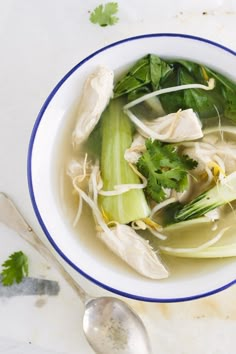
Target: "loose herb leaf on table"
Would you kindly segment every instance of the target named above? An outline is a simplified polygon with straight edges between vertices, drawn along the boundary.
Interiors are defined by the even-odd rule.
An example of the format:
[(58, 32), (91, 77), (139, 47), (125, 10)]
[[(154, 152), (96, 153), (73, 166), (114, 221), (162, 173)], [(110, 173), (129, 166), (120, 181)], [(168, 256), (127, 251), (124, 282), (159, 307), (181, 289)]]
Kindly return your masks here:
[(118, 10), (118, 3), (114, 2), (110, 2), (103, 5), (101, 4), (94, 9), (90, 16), (90, 21), (95, 24), (98, 24), (103, 27), (110, 25), (113, 25), (117, 23), (119, 19), (115, 14), (117, 14)]
[(22, 281), (25, 276), (28, 276), (28, 258), (21, 250), (10, 255), (8, 259), (2, 264), (3, 269), (1, 273), (2, 277), (2, 284), (6, 286), (12, 285), (14, 282), (19, 283)]
[(185, 190), (188, 186), (188, 171), (196, 167), (198, 163), (187, 156), (180, 156), (177, 151), (175, 146), (171, 144), (167, 144), (154, 140), (148, 139), (146, 142), (146, 152), (138, 159), (137, 166), (139, 172), (147, 178), (147, 186), (145, 191), (150, 198), (157, 202), (163, 201), (166, 197), (166, 193), (165, 189), (168, 188), (174, 189), (178, 192)]

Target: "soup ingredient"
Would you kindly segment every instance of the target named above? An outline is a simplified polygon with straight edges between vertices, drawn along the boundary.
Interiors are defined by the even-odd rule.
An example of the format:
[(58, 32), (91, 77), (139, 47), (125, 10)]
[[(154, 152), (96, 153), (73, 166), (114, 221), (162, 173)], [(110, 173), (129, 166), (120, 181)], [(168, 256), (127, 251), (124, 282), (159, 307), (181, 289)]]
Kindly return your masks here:
[(3, 269), (1, 273), (2, 277), (2, 284), (6, 286), (11, 286), (14, 282), (19, 283), (23, 280), (24, 276), (28, 276), (28, 258), (21, 250), (10, 255), (8, 259), (2, 264)]
[(175, 145), (165, 144), (156, 140), (147, 139), (146, 142), (146, 151), (140, 158), (137, 163), (138, 170), (147, 178), (147, 187), (144, 189), (149, 197), (158, 203), (166, 198), (166, 188), (170, 188), (179, 192), (188, 188), (188, 171), (196, 167), (198, 163), (187, 156), (180, 156)]
[(175, 221), (181, 221), (199, 217), (220, 206), (227, 204), (236, 199), (236, 172), (233, 172), (217, 183), (214, 187), (207, 191), (201, 194), (183, 207), (182, 209), (178, 210), (175, 216)]
[(137, 130), (145, 137), (167, 142), (179, 142), (198, 139), (203, 136), (202, 129), (201, 130), (202, 125), (200, 121), (195, 112), (191, 109), (180, 111), (151, 120), (142, 120), (138, 119), (135, 115), (128, 110), (126, 112), (129, 117), (133, 123), (137, 126)]
[[(224, 110), (225, 100), (220, 90), (221, 85), (215, 77), (215, 86), (213, 90), (208, 92), (204, 92), (198, 88), (187, 90), (180, 92), (176, 92), (172, 94), (164, 95), (160, 98), (162, 104), (165, 110), (170, 113), (181, 108), (184, 109), (191, 108), (198, 114), (201, 119), (208, 118), (216, 116), (217, 110), (221, 115)], [(171, 63), (173, 69), (170, 75), (162, 80), (162, 88), (183, 85), (198, 83), (204, 85), (206, 85), (212, 75), (208, 75), (204, 66), (194, 63), (181, 60), (178, 60)]]
[(216, 78), (216, 80), (222, 84), (221, 89), (223, 95), (225, 100), (226, 100), (226, 104), (224, 110), (224, 116), (229, 119), (235, 122), (236, 120), (236, 84), (230, 80), (219, 73), (217, 73), (208, 68), (206, 68), (207, 74), (208, 72), (211, 76)]
[[(234, 139), (226, 137), (233, 134), (236, 138), (236, 131), (232, 128), (227, 132), (228, 128), (223, 126), (210, 133), (204, 132), (204, 138), (200, 142), (183, 143), (184, 149), (184, 153), (198, 161), (198, 166), (194, 171), (194, 175), (199, 176), (205, 172), (209, 177), (209, 182), (212, 180), (211, 176), (216, 176), (218, 175), (220, 179), (226, 175), (231, 173), (236, 170), (236, 145)], [(212, 175), (211, 170), (214, 170)]]
[(72, 143), (75, 148), (80, 144), (86, 140), (95, 127), (99, 120), (113, 93), (113, 79), (114, 75), (112, 71), (106, 67), (100, 66), (91, 74), (88, 77), (84, 84), (81, 97), (78, 108), (76, 121), (76, 125), (72, 134)]
[(187, 252), (181, 252), (179, 251), (175, 252), (175, 250), (164, 250), (163, 248), (162, 252), (167, 254), (179, 257), (198, 258), (216, 258), (235, 257), (236, 255), (236, 243), (232, 243), (232, 244), (221, 246), (214, 245), (206, 248)]
[(149, 244), (149, 242), (140, 236), (129, 226), (120, 224), (116, 222), (112, 222), (108, 223), (104, 218), (104, 213), (99, 208), (97, 202), (97, 191), (96, 187), (97, 183), (93, 177), (96, 175), (98, 166), (94, 166), (94, 169), (90, 177), (91, 196), (87, 195), (79, 186), (77, 183), (76, 176), (73, 180), (73, 185), (80, 196), (90, 207), (93, 213), (96, 224), (97, 235), (106, 245), (106, 246), (122, 259), (130, 266), (138, 272), (150, 278), (160, 279), (168, 276), (168, 272), (167, 270), (156, 253)]
[(110, 228), (111, 234), (107, 235), (106, 233), (101, 231), (97, 232), (97, 236), (116, 254), (121, 258), (133, 268), (141, 274), (149, 278), (156, 279), (162, 279), (168, 277), (168, 271), (159, 258), (156, 252), (152, 248), (146, 240), (140, 236), (128, 225), (116, 224), (115, 226)]
[[(118, 81), (115, 87), (114, 92), (114, 97), (119, 97), (124, 95), (135, 91), (136, 95), (138, 90), (148, 87), (145, 93), (150, 92), (149, 85), (152, 90), (157, 90), (159, 87), (161, 78), (165, 77), (171, 70), (170, 66), (162, 60), (157, 56), (153, 54), (149, 54), (139, 60), (138, 60), (125, 76)], [(141, 91), (143, 96), (144, 92)]]
[(198, 114), (201, 119), (210, 118), (216, 116), (217, 112), (221, 115), (236, 121), (236, 85), (231, 81), (222, 75), (214, 71), (203, 65), (183, 60), (176, 60), (171, 62), (167, 61), (173, 70), (169, 76), (163, 79), (162, 83), (162, 87), (166, 87), (194, 83), (198, 82), (199, 83), (206, 84), (210, 77), (215, 78), (215, 88), (210, 92), (203, 92), (197, 89), (193, 90), (190, 90), (169, 95), (165, 95), (160, 98), (162, 105), (167, 112), (172, 112), (180, 108), (185, 109), (190, 107)]
[(88, 160), (88, 156), (86, 153), (84, 158), (81, 156), (76, 159), (72, 159), (68, 164), (67, 171), (68, 177), (69, 175), (72, 179), (75, 177), (79, 178), (80, 182), (83, 182), (85, 178), (91, 174), (92, 168), (92, 162), (90, 161), (86, 161)]
[(95, 24), (98, 24), (103, 27), (110, 25), (113, 25), (117, 23), (119, 19), (116, 15), (118, 11), (118, 3), (116, 2), (110, 2), (103, 5), (101, 4), (94, 9), (90, 16), (90, 21)]
[[(167, 254), (172, 255), (178, 257), (198, 258), (200, 253), (206, 250), (210, 249), (211, 246), (216, 244), (222, 237), (229, 228), (230, 227), (227, 227), (216, 233), (213, 238), (212, 238), (206, 242), (197, 247), (189, 248), (182, 248), (163, 246), (162, 245), (158, 248), (160, 248), (161, 252)], [(219, 254), (218, 257), (222, 257)]]
[[(103, 114), (102, 119), (102, 141), (101, 164), (101, 175), (103, 182), (103, 191), (114, 191), (117, 185), (127, 186), (125, 193), (121, 193), (117, 195), (99, 195), (99, 204), (101, 209), (109, 220), (124, 224), (128, 223), (132, 221), (148, 217), (150, 212), (143, 190), (143, 185), (141, 184), (138, 176), (124, 158), (125, 150), (129, 148), (132, 142), (132, 126), (130, 121), (126, 114), (123, 111), (123, 99), (116, 99), (111, 101), (109, 105)], [(132, 189), (132, 184), (134, 185), (134, 189)]]
[(190, 219), (188, 220), (170, 224), (163, 228), (164, 232), (173, 231), (177, 231), (179, 232), (190, 226), (194, 226), (199, 224), (203, 224), (207, 223), (208, 224), (212, 222), (212, 221), (213, 220), (206, 216), (202, 216), (204, 217), (199, 217), (194, 219)]
[(224, 115), (232, 120), (236, 121), (236, 84), (224, 76), (216, 72), (201, 64), (196, 63), (184, 60), (164, 60), (159, 58), (153, 54), (149, 54), (136, 62), (133, 66), (118, 82), (115, 87), (114, 92), (116, 97), (123, 95), (127, 95), (128, 100), (130, 101), (146, 94), (152, 94), (156, 90), (170, 89), (174, 87), (198, 84), (204, 86), (209, 82), (210, 78), (214, 78), (215, 86), (211, 91), (207, 92), (202, 91), (199, 87), (192, 87), (188, 90), (175, 92), (169, 91), (162, 95), (160, 99), (163, 108), (166, 113), (172, 113), (182, 109), (186, 109), (191, 108), (199, 115), (200, 119), (210, 118), (216, 116), (217, 114)]
[(146, 151), (145, 140), (146, 140), (142, 135), (136, 134), (133, 139), (131, 146), (127, 149), (126, 150), (124, 156), (125, 160), (129, 162), (129, 163), (136, 164), (139, 158), (140, 158), (144, 151)]
[(225, 96), (227, 100), (227, 104), (225, 108), (224, 115), (228, 118), (234, 122), (236, 122), (236, 84), (234, 90), (226, 90), (225, 95)]
[[(161, 89), (145, 94), (131, 102), (127, 103), (124, 107), (124, 110), (127, 111), (131, 108), (145, 101), (147, 101), (156, 96), (162, 95), (165, 94), (170, 93), (187, 90), (190, 89), (197, 89), (195, 88), (201, 89), (206, 91), (210, 90), (214, 90), (215, 82), (213, 78), (212, 78), (208, 81), (207, 85), (197, 84), (197, 83), (182, 85), (171, 87)], [(174, 110), (175, 113), (177, 111), (182, 108), (180, 108), (178, 110)]]

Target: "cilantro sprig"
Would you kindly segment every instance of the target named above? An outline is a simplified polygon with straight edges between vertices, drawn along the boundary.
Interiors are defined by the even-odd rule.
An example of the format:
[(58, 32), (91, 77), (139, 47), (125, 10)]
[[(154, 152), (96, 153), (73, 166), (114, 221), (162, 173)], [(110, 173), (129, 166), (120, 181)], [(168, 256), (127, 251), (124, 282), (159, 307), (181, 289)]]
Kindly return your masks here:
[(110, 25), (113, 25), (117, 23), (119, 19), (116, 15), (118, 11), (118, 3), (114, 2), (109, 2), (104, 5), (102, 4), (96, 7), (93, 11), (90, 16), (90, 21), (95, 24), (98, 24), (103, 27)]
[(28, 258), (21, 250), (10, 255), (8, 259), (2, 264), (2, 268), (4, 268), (1, 273), (2, 279), (2, 284), (5, 286), (9, 286), (13, 284), (14, 282), (19, 283), (22, 281), (25, 276), (28, 276)]
[(197, 166), (197, 161), (190, 159), (187, 155), (183, 156), (179, 155), (175, 146), (171, 144), (166, 144), (156, 140), (146, 139), (146, 150), (142, 156), (139, 159), (137, 163), (137, 167), (140, 173), (144, 175), (147, 179), (147, 186), (145, 190), (147, 195), (156, 202), (160, 202), (166, 198), (166, 188), (174, 189), (178, 192), (185, 190), (188, 185), (188, 180), (187, 176), (189, 171)]

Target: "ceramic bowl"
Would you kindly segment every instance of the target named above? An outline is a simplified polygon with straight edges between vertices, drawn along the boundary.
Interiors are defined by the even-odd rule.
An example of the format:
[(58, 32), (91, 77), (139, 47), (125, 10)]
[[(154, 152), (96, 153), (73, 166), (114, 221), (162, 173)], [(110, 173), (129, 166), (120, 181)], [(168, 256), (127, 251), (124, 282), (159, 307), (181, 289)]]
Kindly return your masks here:
[(157, 281), (145, 278), (138, 274), (116, 257), (96, 238), (92, 219), (82, 223), (79, 229), (72, 227), (69, 215), (61, 203), (60, 198), (60, 160), (59, 156), (63, 157), (64, 149), (62, 145), (62, 140), (70, 136), (74, 120), (74, 114), (84, 80), (97, 66), (103, 64), (117, 72), (122, 68), (127, 67), (141, 57), (149, 53), (154, 53), (161, 57), (182, 58), (202, 63), (236, 80), (236, 61), (235, 52), (221, 45), (208, 40), (187, 35), (177, 34), (149, 34), (125, 39), (102, 48), (88, 56), (68, 72), (50, 93), (37, 117), (29, 145), (28, 162), (28, 174), (29, 190), (34, 210), (41, 226), (49, 241), (62, 258), (76, 270), (94, 283), (112, 292), (128, 297), (146, 301), (167, 302), (189, 300), (209, 295), (224, 289), (231, 285), (235, 282), (236, 258), (203, 261), (199, 260), (192, 261), (183, 259), (178, 262), (178, 266), (173, 266), (171, 276), (167, 279)]

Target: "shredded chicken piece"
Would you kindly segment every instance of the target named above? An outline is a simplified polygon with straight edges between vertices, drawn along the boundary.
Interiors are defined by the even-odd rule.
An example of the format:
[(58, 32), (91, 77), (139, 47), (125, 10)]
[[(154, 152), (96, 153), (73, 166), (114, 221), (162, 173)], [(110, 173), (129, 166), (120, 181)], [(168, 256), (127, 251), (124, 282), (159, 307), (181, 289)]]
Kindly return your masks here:
[(181, 110), (175, 113), (169, 114), (163, 117), (158, 118), (151, 121), (146, 121), (138, 119), (131, 111), (127, 110), (126, 112), (130, 119), (136, 126), (140, 134), (147, 138), (150, 138), (166, 142), (179, 142), (193, 140), (201, 138), (203, 136), (201, 123), (198, 117), (195, 112), (191, 109)]
[(230, 174), (236, 170), (236, 144), (232, 142), (228, 142), (216, 140), (215, 135), (216, 134), (208, 135), (200, 142), (196, 142), (182, 143), (185, 147), (182, 154), (186, 154), (190, 157), (198, 162), (198, 166), (192, 171), (192, 174), (197, 176), (203, 174), (205, 171), (208, 175), (208, 179), (212, 179), (216, 174), (220, 180), (226, 175)]
[(87, 139), (90, 134), (99, 120), (113, 93), (113, 80), (114, 76), (113, 71), (105, 67), (101, 66), (88, 77), (84, 84), (81, 97), (78, 108), (77, 115), (77, 120), (76, 125), (72, 134), (72, 143), (74, 147), (76, 147)]
[(222, 142), (216, 145), (217, 147), (217, 154), (219, 157), (224, 162), (225, 170), (226, 173), (229, 174), (235, 171), (236, 169), (236, 144), (231, 143), (231, 144)]
[(73, 159), (68, 162), (66, 173), (71, 178), (72, 182), (75, 177), (77, 181), (77, 182), (83, 190), (87, 190), (89, 178), (92, 172), (93, 168), (92, 162), (87, 160), (87, 154), (83, 155), (85, 156), (80, 156), (76, 159)]
[(125, 160), (129, 162), (129, 163), (136, 164), (139, 158), (141, 157), (142, 153), (146, 151), (145, 140), (146, 140), (142, 135), (136, 134), (135, 135), (132, 143), (130, 147), (131, 148), (126, 149), (124, 156)]
[(128, 264), (139, 273), (149, 278), (154, 279), (162, 279), (168, 277), (168, 271), (150, 245), (148, 241), (144, 239), (140, 236), (130, 227), (126, 225), (118, 224), (114, 227), (110, 228), (110, 233), (108, 234), (103, 231), (98, 231), (97, 235), (107, 246), (111, 250)]
[(137, 234), (131, 227), (113, 222), (115, 226), (113, 227), (109, 227), (104, 219), (104, 217), (97, 204), (97, 180), (96, 182), (97, 174), (96, 168), (94, 168), (90, 177), (92, 189), (92, 196), (90, 196), (79, 187), (80, 183), (77, 177), (74, 178), (72, 182), (75, 189), (79, 195), (90, 207), (93, 213), (97, 226), (97, 235), (107, 246), (111, 250), (127, 263), (130, 266), (139, 273), (151, 279), (160, 279), (168, 277), (168, 271), (162, 263), (156, 253), (149, 244), (149, 242)]
[[(87, 159), (87, 154), (84, 155), (86, 156), (82, 156), (77, 159), (72, 159), (69, 163), (67, 167), (67, 174), (71, 179), (73, 183), (74, 178), (75, 180), (76, 178), (77, 182), (83, 190), (87, 189), (88, 185), (88, 179), (91, 173), (93, 168), (90, 160), (89, 163)], [(82, 213), (83, 205), (83, 200), (80, 195), (79, 193), (78, 196), (78, 205), (76, 214), (73, 221), (73, 227), (75, 227), (78, 223), (80, 219)]]
[(92, 166), (90, 160), (88, 163), (87, 158), (87, 154), (84, 155), (86, 156), (82, 156), (77, 159), (73, 159), (68, 163), (67, 170), (67, 175), (71, 177), (72, 179), (77, 176), (78, 176), (80, 181), (82, 182), (85, 178), (86, 176), (90, 175), (90, 174), (92, 170)]

